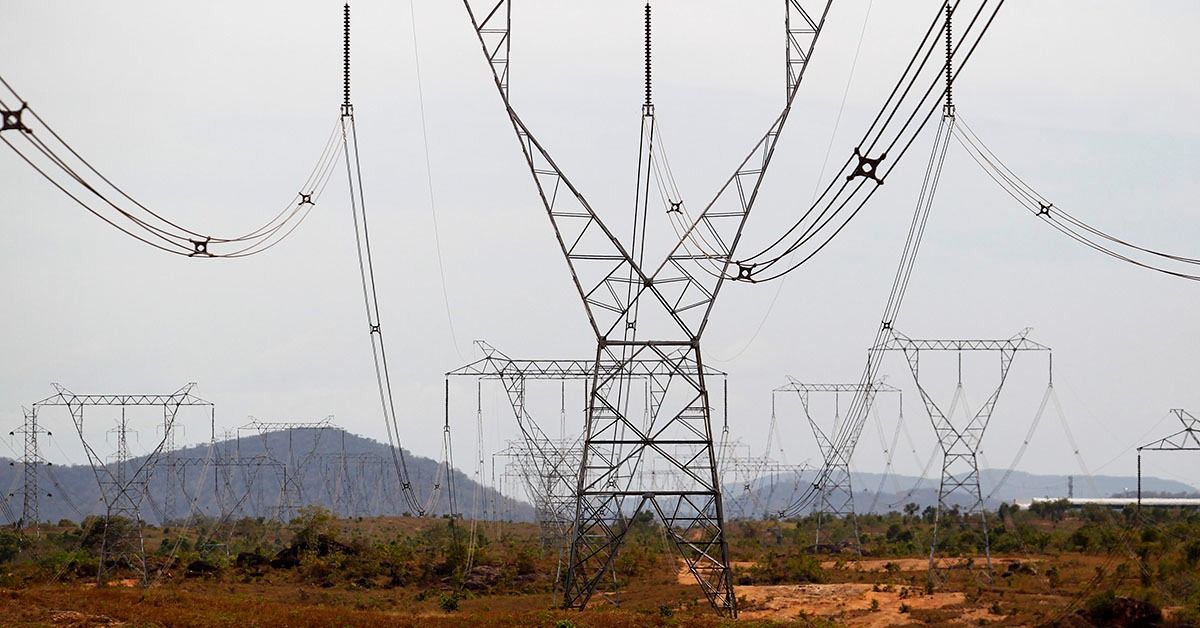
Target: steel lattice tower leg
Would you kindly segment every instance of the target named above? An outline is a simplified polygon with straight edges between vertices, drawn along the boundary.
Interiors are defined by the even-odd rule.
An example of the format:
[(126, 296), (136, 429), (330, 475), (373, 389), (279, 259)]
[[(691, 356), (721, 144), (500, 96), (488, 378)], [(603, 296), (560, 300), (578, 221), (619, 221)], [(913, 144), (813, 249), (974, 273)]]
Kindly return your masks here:
[[(123, 407), (116, 427), (109, 431), (117, 435), (117, 447), (112, 464), (114, 468), (104, 481), (104, 495), (106, 499), (106, 514), (99, 558), (98, 579), (102, 584), (107, 581), (112, 572), (123, 563), (135, 571), (143, 584), (147, 581), (143, 529), (143, 523), (140, 513), (140, 504), (145, 495), (145, 482), (135, 480), (140, 474), (130, 472), (130, 452), (128, 446), (128, 421)], [(78, 408), (82, 416), (82, 406), (72, 406)]]
[[(683, 343), (633, 343), (625, 347), (629, 359), (646, 359), (642, 352), (654, 354), (677, 369), (675, 373), (659, 379), (650, 400), (650, 425), (643, 425), (641, 408), (631, 411), (629, 384), (631, 372), (597, 373), (590, 402), (577, 497), (577, 517), (566, 583), (565, 606), (582, 607), (611, 568), (635, 514), (647, 508), (657, 515), (707, 597), (716, 608), (732, 611), (734, 604), (718, 472), (712, 435), (709, 399), (701, 366), (699, 347)], [(665, 490), (653, 486), (652, 479), (638, 473), (641, 466), (669, 469), (678, 473), (679, 484)], [(598, 362), (604, 360), (609, 349), (602, 347)]]

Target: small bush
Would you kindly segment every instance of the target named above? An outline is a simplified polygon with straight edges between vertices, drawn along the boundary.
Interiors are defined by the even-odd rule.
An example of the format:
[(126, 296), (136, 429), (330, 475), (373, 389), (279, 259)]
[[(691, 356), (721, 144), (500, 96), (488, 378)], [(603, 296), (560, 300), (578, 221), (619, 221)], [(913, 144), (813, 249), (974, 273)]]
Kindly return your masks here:
[(440, 596), (438, 604), (441, 609), (446, 612), (457, 612), (459, 609), (459, 598), (457, 594), (451, 593), (445, 593)]

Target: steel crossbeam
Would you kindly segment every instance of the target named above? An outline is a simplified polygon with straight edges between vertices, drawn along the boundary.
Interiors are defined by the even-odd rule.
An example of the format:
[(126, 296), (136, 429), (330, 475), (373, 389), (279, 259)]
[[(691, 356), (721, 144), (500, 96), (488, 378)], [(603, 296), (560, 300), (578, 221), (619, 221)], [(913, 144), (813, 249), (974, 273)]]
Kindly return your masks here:
[(1154, 442), (1138, 447), (1138, 451), (1148, 450), (1153, 451), (1191, 451), (1200, 450), (1200, 420), (1182, 408), (1170, 410), (1180, 421), (1185, 429)]

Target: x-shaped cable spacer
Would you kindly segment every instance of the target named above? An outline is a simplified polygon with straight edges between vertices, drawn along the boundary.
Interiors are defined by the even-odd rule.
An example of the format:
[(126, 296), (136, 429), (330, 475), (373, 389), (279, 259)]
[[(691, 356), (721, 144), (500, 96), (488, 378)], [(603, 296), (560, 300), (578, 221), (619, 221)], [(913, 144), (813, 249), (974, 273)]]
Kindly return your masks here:
[(305, 204), (314, 205), (314, 203), (312, 200), (312, 193), (304, 194), (306, 193), (299, 193), (300, 199), (299, 205), (301, 206)]
[(370, 327), (370, 333), (373, 334), (381, 334), (381, 328), (379, 324), (371, 324)]
[(878, 175), (878, 169), (879, 163), (885, 159), (887, 155), (885, 151), (878, 157), (872, 159), (861, 153), (857, 146), (854, 150), (854, 155), (859, 161), (853, 173), (847, 177), (848, 181), (860, 176), (871, 179), (882, 185), (883, 181)]
[(753, 278), (754, 264), (745, 264), (739, 263), (737, 275), (735, 278), (736, 281), (744, 281), (754, 283), (755, 279)]
[(205, 239), (206, 240), (191, 240), (190, 242), (193, 247), (193, 251), (189, 256), (198, 257), (212, 257), (208, 250), (209, 240)]
[(1039, 209), (1037, 213), (1038, 216), (1050, 216), (1050, 211), (1054, 208), (1053, 204), (1047, 204), (1039, 203)]
[(683, 201), (679, 200), (680, 201), (669, 201), (670, 206), (667, 213), (681, 213)]
[(21, 108), (16, 110), (0, 110), (0, 121), (2, 121), (2, 126), (0, 126), (0, 131), (13, 130), (18, 130), (29, 134), (33, 131), (23, 124), (22, 119), (22, 115), (27, 108), (27, 103), (22, 103)]

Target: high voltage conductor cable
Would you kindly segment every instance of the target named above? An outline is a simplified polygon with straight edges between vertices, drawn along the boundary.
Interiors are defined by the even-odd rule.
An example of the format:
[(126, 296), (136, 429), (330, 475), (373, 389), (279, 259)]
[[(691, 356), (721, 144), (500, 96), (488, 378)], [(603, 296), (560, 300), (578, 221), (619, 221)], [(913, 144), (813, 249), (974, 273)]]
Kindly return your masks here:
[[(847, 419), (831, 439), (834, 450), (851, 455), (856, 445), (866, 421), (871, 398), (870, 383), (876, 381), (883, 356), (878, 349), (891, 333), (910, 281), (917, 254), (925, 231), (947, 152), (950, 138), (954, 133), (956, 121), (952, 107), (947, 106), (944, 111), (926, 169), (925, 175), (901, 258), (875, 339), (868, 352), (868, 360), (860, 381), (860, 393), (855, 394), (847, 415)], [(811, 489), (802, 495), (798, 501), (787, 508), (784, 512), (797, 513), (816, 497), (819, 485), (823, 484), (830, 470), (823, 467)]]
[[(329, 135), (317, 162), (297, 194), (284, 208), (262, 225), (243, 234), (229, 237), (208, 235), (198, 230), (187, 228), (144, 205), (110, 179), (58, 134), (19, 94), (4, 78), (0, 77), (3, 90), (0, 99), (0, 140), (40, 175), (88, 212), (124, 234), (164, 252), (193, 257), (243, 257), (267, 251), (288, 236), (308, 215), (328, 183), (338, 157), (337, 126)], [(234, 249), (229, 251), (214, 250), (214, 247)]]
[[(822, 250), (855, 218), (910, 148), (937, 111), (945, 91), (937, 89), (948, 66), (929, 63), (940, 43), (935, 34), (946, 32), (947, 26), (938, 27), (943, 17), (940, 9), (894, 89), (856, 149), (824, 191), (795, 224), (768, 246), (757, 253), (733, 262), (739, 281), (761, 282), (776, 279), (800, 267)], [(949, 47), (950, 57), (959, 59), (950, 76), (956, 77), (976, 50), (1004, 3), (985, 0), (974, 12), (960, 39)], [(780, 270), (773, 267), (798, 252), (803, 254), (800, 259)], [(962, 2), (954, 2), (950, 9), (955, 10)]]
[[(897, 100), (897, 96), (921, 53), (936, 30), (940, 20), (936, 17), (931, 23), (925, 35), (893, 89), (868, 129), (860, 145), (872, 134), (888, 109)], [(835, 194), (839, 194), (846, 188), (849, 181), (853, 180), (853, 176), (846, 177), (842, 182), (841, 175), (854, 163), (854, 157), (849, 157), (839, 170), (839, 175), (833, 179), (801, 219), (791, 228), (777, 239), (771, 246), (759, 253), (746, 258), (746, 261), (753, 261), (767, 254), (772, 248), (781, 244), (802, 225), (825, 197), (829, 195), (836, 185), (841, 181), (841, 187)], [(932, 46), (925, 52), (924, 59), (918, 71), (924, 67), (924, 63), (932, 53)], [(907, 95), (916, 79), (915, 75), (909, 82), (909, 86), (902, 95)], [(875, 166), (884, 158), (876, 160)], [(800, 234), (802, 239), (807, 232)], [(895, 107), (900, 106), (897, 101)]]
[(403, 450), (398, 442), (400, 433), (380, 319), (378, 299), (362, 185), (362, 178), (354, 116), (350, 96), (350, 8), (348, 2), (344, 8), (344, 97), (341, 120), (342, 152), (345, 158), (361, 283), (371, 341), (376, 380), (393, 462), (404, 499), (411, 511), (423, 516), (427, 510), (417, 497), (411, 483)]
[[(1031, 213), (1061, 233), (1086, 246), (1116, 259), (1150, 270), (1173, 276), (1191, 280), (1200, 280), (1200, 259), (1161, 251), (1135, 244), (1123, 238), (1116, 237), (1081, 220), (1060, 208), (1040, 194), (1019, 177), (992, 152), (972, 129), (963, 122), (962, 127), (965, 132), (956, 138), (971, 157), (997, 185)], [(1169, 267), (1164, 264), (1174, 264), (1178, 267)], [(1138, 255), (1149, 259), (1139, 259)]]
[[(834, 436), (832, 446), (848, 458), (852, 455), (865, 424), (872, 395), (869, 384), (875, 380), (882, 361), (879, 349), (892, 330), (907, 288), (939, 180), (950, 138), (954, 131), (956, 121), (954, 107), (949, 99), (954, 79), (961, 67), (956, 70), (953, 65), (955, 47), (952, 40), (951, 21), (956, 4), (946, 1), (944, 17), (940, 9), (936, 20), (944, 20), (943, 32), (946, 40), (946, 60), (941, 72), (945, 79), (945, 99), (940, 123), (902, 256), (875, 340), (868, 352), (868, 360), (861, 379), (861, 392), (855, 394), (846, 420)], [(831, 471), (826, 464), (822, 469), (812, 487), (786, 510), (797, 512), (814, 499)], [(981, 6), (968, 28), (968, 32), (978, 19), (984, 7)], [(985, 25), (990, 25), (995, 16), (994, 12)], [(972, 46), (966, 58), (976, 47)], [(975, 44), (983, 37), (981, 33)]]
[[(751, 281), (764, 281), (777, 278), (801, 266), (817, 254), (837, 236), (861, 210), (896, 165), (898, 158), (882, 171), (879, 165), (893, 149), (904, 137), (923, 106), (928, 106), (928, 111), (917, 127), (909, 135), (900, 152), (901, 156), (907, 152), (921, 131), (935, 113), (938, 100), (934, 99), (930, 104), (926, 105), (941, 77), (940, 73), (934, 76), (921, 98), (891, 142), (877, 158), (866, 157), (892, 123), (905, 99), (912, 90), (918, 77), (918, 73), (926, 67), (936, 47), (936, 41), (933, 41), (925, 52), (923, 60), (917, 65), (913, 77), (892, 108), (892, 113), (886, 117), (878, 132), (868, 132), (867, 136), (876, 135), (876, 139), (871, 141), (866, 152), (856, 147), (855, 156), (859, 161), (845, 179), (830, 200), (816, 217), (810, 220), (811, 215), (821, 204), (820, 198), (801, 219), (801, 220), (772, 246), (776, 246), (802, 226), (808, 225), (782, 253), (760, 262), (753, 261), (768, 252), (771, 247), (739, 264), (739, 272), (743, 279), (748, 274)], [(831, 233), (829, 233), (799, 261), (789, 266), (783, 271), (764, 277), (754, 277), (755, 266), (759, 272), (770, 267), (799, 250), (803, 246), (819, 235), (846, 211), (850, 212), (848, 216), (844, 216)], [(855, 195), (861, 191), (870, 179), (878, 185), (869, 188), (865, 195), (854, 205)], [(977, 22), (984, 8), (982, 5), (972, 21), (972, 27)], [(850, 182), (857, 178), (861, 178), (857, 186), (850, 188)], [(833, 189), (835, 183), (831, 183), (822, 198), (829, 194)], [(838, 200), (847, 189), (851, 190), (839, 204)], [(910, 62), (905, 74), (912, 70), (914, 64)], [(921, 54), (919, 49), (914, 59)], [(864, 139), (860, 146), (868, 142)], [(844, 167), (842, 175), (847, 171)]]

